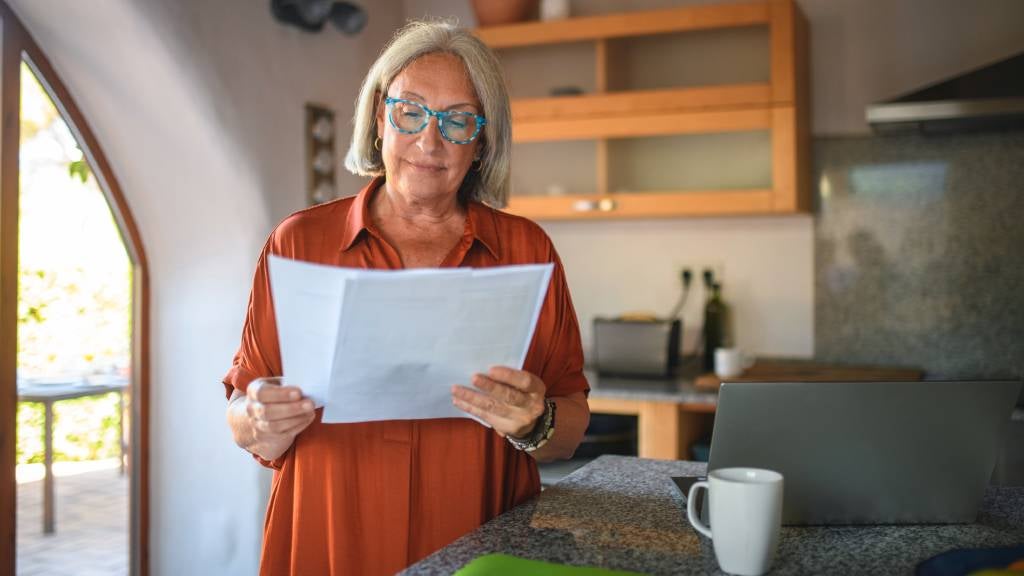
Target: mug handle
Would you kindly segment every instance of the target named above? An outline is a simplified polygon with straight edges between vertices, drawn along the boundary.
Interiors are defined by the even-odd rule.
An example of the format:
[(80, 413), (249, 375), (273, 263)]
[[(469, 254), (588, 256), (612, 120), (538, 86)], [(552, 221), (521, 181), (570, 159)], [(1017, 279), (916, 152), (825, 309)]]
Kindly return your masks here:
[(690, 488), (687, 499), (687, 516), (689, 521), (697, 531), (709, 538), (712, 538), (712, 533), (709, 527), (700, 521), (696, 509), (696, 494), (699, 488), (703, 488), (708, 489), (709, 485), (707, 481), (697, 481)]

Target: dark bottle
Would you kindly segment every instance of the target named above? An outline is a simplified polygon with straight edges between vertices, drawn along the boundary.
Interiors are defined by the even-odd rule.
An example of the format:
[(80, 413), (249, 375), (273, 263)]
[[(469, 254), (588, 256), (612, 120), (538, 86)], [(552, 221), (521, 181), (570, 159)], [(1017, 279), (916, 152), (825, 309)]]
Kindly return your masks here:
[(727, 307), (721, 297), (721, 283), (711, 283), (711, 294), (706, 303), (704, 313), (703, 336), (704, 350), (702, 367), (704, 371), (714, 371), (715, 357), (715, 350), (723, 346), (726, 338), (725, 329), (728, 314)]

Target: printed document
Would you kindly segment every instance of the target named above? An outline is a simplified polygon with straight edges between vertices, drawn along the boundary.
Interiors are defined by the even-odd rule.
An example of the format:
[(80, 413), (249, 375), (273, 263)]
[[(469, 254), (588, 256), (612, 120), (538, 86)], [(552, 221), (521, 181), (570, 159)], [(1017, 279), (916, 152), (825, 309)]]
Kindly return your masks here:
[(313, 264), (270, 255), (268, 264), (285, 384), (298, 386), (323, 410), (323, 423), (341, 423), (403, 419), (472, 417), (451, 405), (451, 385), (470, 385), (470, 377), (498, 364), (522, 369), (554, 266), (549, 264), (480, 268), (417, 269), (393, 271), (354, 269)]

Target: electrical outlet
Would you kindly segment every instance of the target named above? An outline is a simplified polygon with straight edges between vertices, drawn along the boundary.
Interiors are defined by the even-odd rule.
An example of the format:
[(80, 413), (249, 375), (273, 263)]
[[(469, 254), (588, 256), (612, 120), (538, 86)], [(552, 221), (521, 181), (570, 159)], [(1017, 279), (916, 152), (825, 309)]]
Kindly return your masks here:
[(723, 261), (705, 260), (694, 260), (692, 261), (680, 261), (674, 262), (675, 277), (678, 282), (682, 282), (681, 278), (684, 271), (689, 270), (691, 274), (691, 281), (690, 285), (691, 289), (703, 288), (705, 283), (704, 276), (706, 271), (710, 271), (714, 282), (726, 282), (725, 265)]
[(696, 276), (691, 268), (687, 266), (682, 266), (680, 270), (680, 280), (684, 286), (688, 287), (692, 287), (694, 283)]
[(729, 280), (726, 275), (726, 267), (723, 260), (703, 260), (699, 259), (689, 260), (680, 259), (672, 261), (673, 267), (672, 281), (674, 287), (683, 287), (683, 275), (686, 271), (690, 271), (690, 282), (689, 286), (692, 291), (703, 291), (705, 287), (705, 272), (709, 270), (715, 283), (722, 283), (727, 286)]

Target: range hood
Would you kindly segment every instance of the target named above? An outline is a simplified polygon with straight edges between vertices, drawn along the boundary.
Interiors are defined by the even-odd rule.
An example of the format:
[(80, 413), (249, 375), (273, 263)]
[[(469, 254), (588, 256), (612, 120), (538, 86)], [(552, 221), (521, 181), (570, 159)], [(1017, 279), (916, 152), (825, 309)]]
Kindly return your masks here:
[(915, 132), (934, 134), (988, 130), (1024, 129), (1024, 53), (1019, 53), (1004, 60), (895, 98), (867, 106), (866, 119), (875, 131), (881, 134)]

